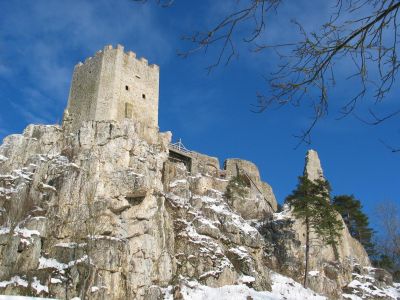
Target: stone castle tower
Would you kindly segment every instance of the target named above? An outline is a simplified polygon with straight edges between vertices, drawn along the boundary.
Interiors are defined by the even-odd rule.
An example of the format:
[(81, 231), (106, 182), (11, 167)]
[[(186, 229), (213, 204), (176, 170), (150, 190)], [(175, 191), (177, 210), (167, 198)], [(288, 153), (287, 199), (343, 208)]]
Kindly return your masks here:
[(143, 58), (137, 59), (135, 52), (124, 53), (124, 46), (118, 45), (115, 49), (111, 46), (106, 46), (102, 51), (98, 51), (95, 56), (86, 59), (84, 63), (79, 63), (75, 66), (67, 106), (64, 117), (64, 123), (68, 118), (72, 130), (79, 130), (83, 121), (121, 121), (126, 118), (134, 120), (149, 128), (158, 129), (159, 74), (159, 67), (155, 65), (149, 65), (147, 60)]

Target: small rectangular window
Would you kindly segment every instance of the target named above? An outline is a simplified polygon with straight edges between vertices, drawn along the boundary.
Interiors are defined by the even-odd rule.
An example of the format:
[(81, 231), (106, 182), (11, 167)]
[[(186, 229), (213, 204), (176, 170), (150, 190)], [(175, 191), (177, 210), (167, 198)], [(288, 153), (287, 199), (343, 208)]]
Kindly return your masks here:
[(133, 109), (133, 105), (129, 103), (125, 103), (125, 118), (127, 118), (132, 119)]
[(126, 85), (125, 88), (126, 91), (129, 91), (129, 86)]
[(146, 99), (146, 95), (144, 94), (142, 94), (142, 98), (145, 99)]

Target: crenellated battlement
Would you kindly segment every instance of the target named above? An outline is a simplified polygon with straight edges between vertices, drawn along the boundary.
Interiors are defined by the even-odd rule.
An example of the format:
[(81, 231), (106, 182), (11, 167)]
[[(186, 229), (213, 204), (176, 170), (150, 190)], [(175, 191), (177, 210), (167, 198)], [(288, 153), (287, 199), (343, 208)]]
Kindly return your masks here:
[(75, 68), (78, 68), (85, 64), (89, 62), (94, 58), (98, 58), (103, 56), (105, 54), (103, 53), (108, 53), (114, 51), (119, 51), (117, 52), (122, 53), (132, 62), (139, 62), (148, 67), (159, 70), (159, 66), (155, 64), (149, 64), (148, 60), (147, 59), (143, 57), (137, 58), (136, 52), (130, 51), (125, 52), (124, 50), (124, 46), (118, 44), (115, 49), (112, 45), (106, 45), (103, 49), (96, 52), (94, 57), (90, 57), (86, 58), (84, 62), (77, 62), (79, 63), (75, 65)]
[(108, 45), (96, 52), (94, 56), (86, 58), (84, 62), (80, 62), (75, 66), (68, 103), (67, 112), (72, 124), (73, 129), (78, 129), (83, 121), (96, 120), (107, 120), (120, 121), (126, 118), (135, 120), (150, 128), (158, 128), (159, 65), (149, 64), (147, 59), (143, 57), (138, 58), (135, 52), (129, 51), (125, 52), (123, 45), (114, 46)]

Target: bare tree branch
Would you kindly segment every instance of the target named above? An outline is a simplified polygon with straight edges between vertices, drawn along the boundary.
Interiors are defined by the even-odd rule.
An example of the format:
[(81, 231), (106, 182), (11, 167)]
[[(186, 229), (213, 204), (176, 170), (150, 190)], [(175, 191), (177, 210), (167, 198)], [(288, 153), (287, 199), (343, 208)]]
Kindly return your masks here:
[[(332, 12), (328, 21), (316, 32), (309, 32), (299, 23), (294, 21), (301, 37), (299, 42), (276, 44), (260, 43), (268, 23), (271, 13), (276, 13), (283, 0), (242, 0), (234, 2), (233, 10), (216, 21), (210, 29), (195, 32), (182, 38), (190, 43), (189, 49), (178, 53), (184, 58), (201, 51), (207, 54), (212, 47), (215, 60), (206, 68), (210, 72), (221, 64), (228, 64), (238, 53), (238, 43), (244, 43), (252, 46), (252, 51), (259, 53), (265, 50), (273, 50), (279, 58), (278, 70), (265, 78), (269, 89), (264, 93), (257, 93), (257, 102), (253, 107), (253, 112), (263, 112), (274, 107), (280, 107), (290, 104), (295, 106), (306, 105), (312, 107), (310, 125), (298, 135), (301, 144), (309, 142), (311, 133), (320, 119), (324, 118), (329, 113), (330, 91), (337, 85), (338, 63), (345, 61), (351, 75), (340, 80), (358, 80), (354, 87), (357, 92), (346, 100), (334, 99), (339, 102), (339, 119), (352, 115), (370, 125), (377, 125), (389, 119), (399, 115), (400, 107), (383, 117), (379, 117), (377, 105), (369, 110), (369, 121), (356, 113), (362, 99), (368, 98), (373, 104), (380, 104), (392, 89), (400, 66), (398, 51), (398, 15), (400, 7), (400, 0), (333, 0)], [(169, 4), (173, 1), (153, 0), (160, 4)], [(133, 0), (145, 3), (148, 0)]]
[(400, 154), (400, 147), (394, 147), (389, 145), (385, 142), (382, 140), (380, 140), (381, 143), (393, 153), (397, 153), (398, 151)]
[[(268, 12), (276, 10), (282, 0), (249, 0), (244, 6), (226, 16), (210, 29), (205, 31), (199, 31), (189, 35), (183, 36), (183, 39), (195, 45), (191, 49), (178, 53), (181, 57), (185, 58), (201, 50), (207, 52), (209, 47), (219, 44), (219, 49), (217, 55), (216, 61), (207, 67), (209, 73), (214, 68), (221, 64), (224, 59), (227, 65), (237, 53), (236, 46), (236, 38), (246, 43), (250, 43), (255, 42), (265, 29), (266, 23), (266, 16)], [(239, 28), (247, 27), (250, 23), (251, 31), (237, 37)]]

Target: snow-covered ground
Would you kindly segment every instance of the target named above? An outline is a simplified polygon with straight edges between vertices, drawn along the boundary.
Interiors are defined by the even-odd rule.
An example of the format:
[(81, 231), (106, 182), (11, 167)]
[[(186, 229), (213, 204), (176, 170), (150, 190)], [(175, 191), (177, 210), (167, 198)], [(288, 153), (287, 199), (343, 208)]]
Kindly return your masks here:
[(273, 299), (285, 299), (289, 300), (302, 299), (308, 299), (319, 300), (328, 299), (325, 297), (320, 295), (309, 289), (305, 289), (303, 286), (292, 279), (288, 277), (281, 275), (277, 273), (273, 273), (272, 276), (273, 285), (272, 286), (272, 293), (276, 298)]
[(0, 300), (35, 300), (39, 299), (43, 300), (44, 299), (51, 300), (54, 298), (40, 298), (34, 297), (18, 296), (12, 296), (4, 295), (0, 295)]
[[(202, 285), (194, 281), (186, 282), (182, 287), (181, 292), (184, 300), (249, 300), (247, 299), (257, 300), (327, 300), (327, 298), (316, 293), (310, 289), (306, 289), (300, 284), (296, 282), (292, 279), (284, 276), (277, 273), (273, 273), (272, 276), (273, 283), (271, 292), (265, 291), (259, 292), (243, 284), (237, 285), (229, 285), (218, 288), (214, 288)], [(400, 299), (400, 284), (396, 283), (395, 282), (394, 287), (378, 291), (382, 294), (379, 296), (393, 297), (393, 299)], [(344, 294), (344, 299), (358, 300), (362, 300), (362, 298), (356, 295)], [(173, 300), (172, 286), (166, 292), (165, 300)]]
[[(304, 289), (302, 285), (289, 278), (273, 272), (272, 276), (273, 284), (271, 292), (265, 291), (259, 292), (243, 284), (239, 285), (230, 285), (217, 288), (213, 288), (202, 285), (196, 282), (188, 282), (182, 286), (181, 292), (184, 300), (245, 300), (249, 299), (256, 300), (298, 300), (302, 299), (307, 300), (324, 300), (328, 298), (317, 294), (309, 289)], [(166, 294), (165, 300), (173, 300), (172, 289), (171, 287)]]
[(400, 299), (400, 283), (393, 283), (393, 287), (389, 287), (381, 289), (376, 287), (372, 283), (368, 282), (363, 283), (357, 280), (354, 280), (347, 286), (357, 289), (360, 296), (353, 294), (343, 294), (343, 299), (357, 300), (361, 300), (365, 298), (365, 295), (375, 298), (380, 299), (386, 299), (390, 298), (395, 299)]

